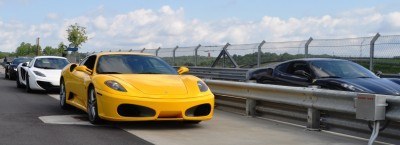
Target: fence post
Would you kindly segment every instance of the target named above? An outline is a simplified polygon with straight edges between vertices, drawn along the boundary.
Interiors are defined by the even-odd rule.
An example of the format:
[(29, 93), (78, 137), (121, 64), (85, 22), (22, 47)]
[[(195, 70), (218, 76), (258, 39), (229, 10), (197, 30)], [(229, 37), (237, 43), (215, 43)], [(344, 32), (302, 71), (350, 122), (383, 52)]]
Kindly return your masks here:
[(248, 99), (247, 97), (246, 102), (246, 115), (248, 116), (252, 116), (252, 117), (256, 116), (256, 112), (255, 108), (257, 103), (256, 100), (252, 99)]
[(158, 56), (158, 53), (161, 48), (160, 46), (156, 51), (156, 54), (154, 55)]
[(199, 44), (195, 49), (195, 66), (197, 66), (198, 62), (198, 49), (202, 46)]
[(142, 53), (144, 52), (146, 48), (144, 48), (139, 52)]
[(305, 52), (304, 57), (307, 58), (308, 58), (308, 55), (309, 45), (313, 40), (313, 39), (311, 36), (306, 43), (305, 46)]
[(307, 113), (308, 111), (307, 120), (307, 129), (310, 130), (320, 130), (320, 111), (314, 108), (308, 108)]
[(261, 60), (261, 52), (262, 54), (261, 50), (262, 46), (267, 42), (264, 40), (259, 44), (258, 48), (257, 63), (257, 68), (261, 67), (260, 66)]
[(373, 71), (374, 66), (373, 68), (374, 51), (374, 46), (376, 41), (380, 36), (380, 35), (378, 32), (372, 39), (370, 42), (370, 63), (369, 67), (370, 71)]
[(173, 50), (173, 65), (175, 66), (176, 65), (175, 58), (175, 52), (178, 48), (178, 46), (176, 46)]

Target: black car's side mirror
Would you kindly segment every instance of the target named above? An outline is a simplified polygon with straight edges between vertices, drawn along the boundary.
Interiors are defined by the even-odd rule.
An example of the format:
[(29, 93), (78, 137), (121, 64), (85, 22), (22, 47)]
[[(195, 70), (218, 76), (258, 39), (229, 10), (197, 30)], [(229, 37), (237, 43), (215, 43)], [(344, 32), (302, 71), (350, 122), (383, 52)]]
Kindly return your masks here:
[(303, 70), (296, 70), (293, 74), (297, 76), (304, 77), (308, 79), (311, 79), (311, 75)]
[(383, 73), (381, 71), (377, 71), (376, 74), (379, 78)]
[(28, 62), (26, 62), (22, 64), (22, 67), (26, 67), (28, 64)]

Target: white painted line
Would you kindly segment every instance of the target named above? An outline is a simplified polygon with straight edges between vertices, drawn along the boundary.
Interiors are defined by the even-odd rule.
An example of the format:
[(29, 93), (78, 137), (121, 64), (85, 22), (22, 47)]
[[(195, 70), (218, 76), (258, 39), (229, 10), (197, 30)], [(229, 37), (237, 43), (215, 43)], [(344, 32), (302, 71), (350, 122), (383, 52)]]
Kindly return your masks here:
[(50, 124), (56, 124), (73, 125), (88, 125), (93, 126), (92, 124), (87, 121), (78, 118), (87, 117), (83, 115), (54, 115), (52, 116), (42, 116), (38, 118), (45, 123)]
[(49, 94), (47, 95), (57, 100), (59, 100), (60, 95), (58, 94)]

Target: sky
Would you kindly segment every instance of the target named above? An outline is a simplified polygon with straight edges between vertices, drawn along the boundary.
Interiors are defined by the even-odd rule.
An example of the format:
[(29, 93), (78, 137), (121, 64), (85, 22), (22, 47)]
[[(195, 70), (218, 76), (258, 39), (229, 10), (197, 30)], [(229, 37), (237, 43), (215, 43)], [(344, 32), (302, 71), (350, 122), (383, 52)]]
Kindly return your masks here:
[(264, 40), (268, 42), (293, 41), (306, 40), (310, 37), (317, 39), (346, 38), (372, 36), (379, 32), (382, 35), (400, 35), (400, 1), (392, 0), (355, 0), (351, 1), (347, 0), (324, 1), (318, 0), (304, 0), (300, 1), (290, 0), (255, 0), (251, 1), (245, 0), (204, 0), (200, 1), (180, 0), (99, 0), (87, 0), (83, 1), (75, 0), (62, 1), (46, 0), (0, 0), (0, 51), (7, 52), (14, 52), (21, 42), (36, 43), (36, 38), (40, 37), (42, 47), (49, 46), (56, 47), (61, 41), (68, 45), (66, 28), (70, 25), (76, 23), (87, 28), (89, 38), (88, 42), (83, 45), (81, 50), (85, 52), (115, 50), (124, 50), (145, 48), (149, 49), (161, 47), (166, 48), (202, 45), (221, 45), (226, 43), (235, 44), (241, 44), (258, 43)]

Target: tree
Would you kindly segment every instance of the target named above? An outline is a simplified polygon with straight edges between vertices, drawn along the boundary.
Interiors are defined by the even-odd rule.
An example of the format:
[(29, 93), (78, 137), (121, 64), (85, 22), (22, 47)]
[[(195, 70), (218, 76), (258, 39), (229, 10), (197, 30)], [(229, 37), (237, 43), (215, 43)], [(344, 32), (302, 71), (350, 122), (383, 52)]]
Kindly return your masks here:
[(88, 38), (86, 35), (86, 28), (78, 25), (76, 22), (75, 25), (70, 25), (68, 29), (67, 28), (68, 36), (68, 40), (73, 46), (78, 48), (89, 39)]
[(62, 54), (62, 56), (64, 56), (66, 55), (65, 52), (66, 54), (65, 49), (67, 46), (63, 44), (65, 43), (61, 42), (60, 42), (58, 46), (57, 51), (58, 54)]

